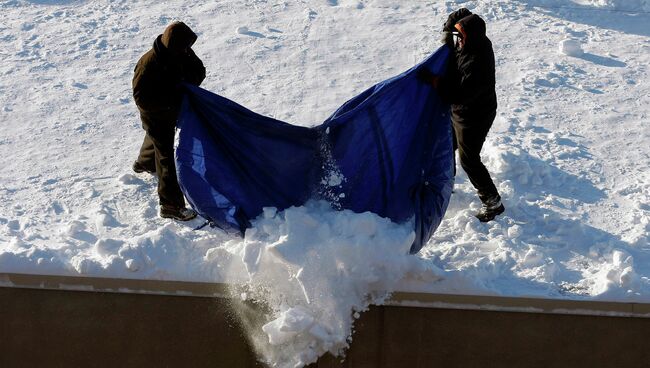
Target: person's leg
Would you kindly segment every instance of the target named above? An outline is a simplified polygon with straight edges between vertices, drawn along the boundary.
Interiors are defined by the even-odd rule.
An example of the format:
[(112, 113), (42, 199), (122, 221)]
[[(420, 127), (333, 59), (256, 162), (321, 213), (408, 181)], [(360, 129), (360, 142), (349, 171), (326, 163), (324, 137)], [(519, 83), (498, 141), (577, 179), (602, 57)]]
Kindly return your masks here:
[(491, 221), (498, 215), (504, 212), (505, 208), (501, 202), (501, 198), (487, 170), (481, 161), (480, 153), (493, 119), (491, 119), (483, 125), (478, 124), (473, 126), (458, 125), (455, 127), (458, 141), (458, 147), (461, 165), (469, 177), (470, 181), (477, 190), (483, 206), (476, 216), (480, 221), (485, 222)]
[(459, 156), (462, 167), (467, 174), (470, 181), (477, 190), (481, 201), (485, 203), (489, 199), (498, 196), (498, 192), (493, 182), (487, 169), (481, 161), (480, 153), (491, 124), (487, 124), (474, 126), (469, 125), (456, 125), (455, 127)]
[(173, 126), (160, 129), (149, 129), (148, 135), (153, 146), (155, 154), (155, 163), (156, 173), (158, 177), (158, 189), (159, 201), (161, 208), (170, 209), (181, 209), (185, 207), (184, 196), (180, 188), (176, 174), (173, 148), (175, 131)]
[(155, 173), (156, 171), (155, 151), (153, 142), (149, 136), (149, 134), (145, 132), (145, 136), (142, 145), (140, 149), (139, 155), (133, 166), (134, 171), (139, 172), (146, 172)]

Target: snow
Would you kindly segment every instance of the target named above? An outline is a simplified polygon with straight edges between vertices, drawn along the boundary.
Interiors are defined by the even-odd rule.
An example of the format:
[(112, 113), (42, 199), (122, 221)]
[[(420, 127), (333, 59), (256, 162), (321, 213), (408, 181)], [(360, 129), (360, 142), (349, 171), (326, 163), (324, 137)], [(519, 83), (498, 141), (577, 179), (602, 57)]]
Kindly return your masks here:
[(579, 41), (572, 39), (563, 39), (559, 45), (559, 49), (560, 53), (570, 56), (578, 57), (583, 56), (584, 52)]
[[(0, 2), (3, 19), (0, 30), (0, 272), (232, 283), (235, 298), (242, 308), (251, 303), (263, 306), (268, 312), (263, 321), (250, 321), (250, 335), (266, 360), (279, 366), (303, 365), (326, 351), (337, 353), (349, 343), (354, 320), (369, 305), (382, 303), (394, 290), (650, 303), (650, 76), (650, 0), (548, 0), (432, 2), (376, 0), (298, 1), (143, 2), (139, 1), (39, 1), (11, 0)], [(448, 13), (463, 5), (485, 18), (495, 50), (499, 112), (482, 153), (500, 191), (507, 211), (494, 222), (484, 224), (472, 217), (481, 203), (460, 167), (448, 213), (430, 243), (416, 256), (406, 256), (406, 245), (411, 237), (409, 224), (393, 224), (374, 215), (334, 211), (318, 201), (280, 213), (268, 208), (242, 240), (214, 229), (194, 230), (203, 220), (179, 223), (157, 217), (156, 178), (130, 171), (143, 136), (130, 88), (133, 66), (165, 26), (175, 19), (183, 20), (200, 35), (194, 48), (209, 70), (203, 86), (267, 116), (305, 126), (318, 125), (341, 104), (373, 84), (410, 68), (438, 47), (439, 31)], [(326, 184), (337, 186), (346, 178), (333, 171)]]
[(253, 340), (269, 361), (284, 366), (300, 366), (311, 363), (327, 351), (337, 354), (348, 345), (348, 339), (354, 319), (371, 304), (382, 304), (396, 288), (400, 280), (411, 275), (422, 281), (433, 282), (440, 279), (441, 269), (408, 254), (415, 235), (410, 224), (397, 225), (372, 213), (356, 214), (347, 210), (337, 212), (326, 202), (309, 202), (303, 207), (286, 209), (281, 214), (269, 209), (254, 223), (254, 227), (246, 233), (245, 239), (231, 241), (227, 246), (243, 260), (248, 278), (244, 291), (245, 299), (251, 298), (264, 304), (273, 318), (260, 328), (266, 334)]

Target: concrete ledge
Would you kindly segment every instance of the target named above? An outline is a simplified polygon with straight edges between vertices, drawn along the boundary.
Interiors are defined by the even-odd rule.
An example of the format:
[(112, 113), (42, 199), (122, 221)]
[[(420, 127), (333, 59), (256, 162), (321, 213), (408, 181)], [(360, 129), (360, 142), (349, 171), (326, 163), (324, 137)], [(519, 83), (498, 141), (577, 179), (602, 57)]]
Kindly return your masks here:
[(493, 311), (539, 313), (588, 315), (601, 316), (650, 318), (650, 304), (576, 300), (568, 300), (533, 298), (517, 297), (484, 296), (441, 294), (407, 293), (395, 293), (387, 305), (409, 306), (452, 309), (463, 309)]
[[(460, 309), (513, 312), (564, 314), (650, 318), (650, 304), (573, 300), (544, 299), (536, 298), (439, 294), (396, 292), (387, 304), (392, 306), (449, 309)], [(88, 291), (118, 293), (152, 294), (176, 296), (217, 297), (228, 298), (227, 284), (174, 281), (146, 280), (109, 278), (60, 276), (0, 273), (0, 287), (9, 287), (54, 290)]]
[[(224, 296), (225, 285), (131, 280), (5, 274), (0, 278), (0, 312), (0, 367), (264, 367), (257, 360), (244, 329), (232, 311), (239, 306)], [(625, 305), (620, 308), (614, 303), (578, 302), (579, 309), (572, 304), (547, 304), (544, 300), (398, 293), (389, 306), (372, 307), (356, 321), (352, 344), (344, 361), (326, 355), (313, 367), (545, 367), (643, 367), (650, 363), (650, 351), (646, 345), (650, 338), (650, 318), (610, 317), (601, 315), (606, 311), (615, 315), (630, 314), (630, 309), (645, 307)], [(590, 310), (593, 315), (562, 314), (567, 306), (571, 311)], [(498, 309), (513, 309), (519, 312), (494, 311)]]
[(227, 284), (175, 281), (146, 280), (111, 278), (43, 275), (8, 273), (0, 273), (0, 287), (7, 287), (54, 290), (89, 291), (115, 293), (152, 294), (184, 296), (211, 297), (225, 297), (227, 290)]

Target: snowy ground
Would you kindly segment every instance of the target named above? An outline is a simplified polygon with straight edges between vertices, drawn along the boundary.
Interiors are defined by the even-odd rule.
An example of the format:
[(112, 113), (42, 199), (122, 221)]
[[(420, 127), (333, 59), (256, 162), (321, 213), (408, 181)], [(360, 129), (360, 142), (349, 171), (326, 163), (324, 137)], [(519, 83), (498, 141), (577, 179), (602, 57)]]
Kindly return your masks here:
[[(264, 328), (267, 336), (280, 345), (294, 341), (296, 365), (345, 345), (351, 321), (350, 309), (359, 311), (395, 290), (650, 302), (650, 5), (648, 0), (547, 0), (438, 2), (369, 0), (171, 2), (0, 0), (0, 123), (0, 272), (7, 272), (248, 283), (243, 299), (265, 297), (278, 318)], [(176, 19), (185, 20), (200, 36), (194, 48), (209, 70), (203, 87), (236, 101), (260, 113), (303, 126), (318, 125), (342, 103), (373, 84), (408, 69), (438, 47), (438, 33), (448, 13), (463, 5), (484, 17), (496, 52), (499, 113), (483, 153), (508, 208), (497, 221), (483, 225), (472, 217), (480, 203), (461, 169), (448, 214), (436, 234), (418, 256), (404, 256), (403, 247), (409, 239), (408, 225), (396, 226), (370, 214), (335, 213), (316, 203), (280, 214), (268, 210), (245, 241), (230, 238), (216, 230), (193, 230), (202, 220), (184, 224), (158, 218), (154, 178), (129, 171), (143, 136), (130, 88), (133, 66), (167, 24)], [(585, 53), (569, 56), (559, 52), (560, 41), (573, 38)], [(268, 361), (285, 362), (288, 357), (269, 354)]]

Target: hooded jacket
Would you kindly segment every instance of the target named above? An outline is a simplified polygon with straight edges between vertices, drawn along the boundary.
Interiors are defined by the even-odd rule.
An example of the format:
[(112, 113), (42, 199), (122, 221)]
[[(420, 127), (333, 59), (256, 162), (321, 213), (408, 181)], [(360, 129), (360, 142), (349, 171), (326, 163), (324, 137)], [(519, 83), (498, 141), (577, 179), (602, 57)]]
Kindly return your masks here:
[[(444, 79), (444, 86), (442, 90), (443, 98), (452, 104), (452, 119), (455, 124), (470, 125), (479, 124), (483, 121), (487, 121), (491, 124), (497, 108), (497, 99), (495, 89), (495, 60), (491, 42), (486, 35), (486, 25), (482, 18), (475, 14), (470, 14), (457, 21), (453, 26), (464, 36), (464, 47), (455, 49), (455, 69), (452, 62), (447, 75)], [(445, 29), (457, 18), (451, 19), (445, 24)]]
[(451, 13), (448, 18), (443, 27), (443, 32), (452, 32), (456, 31), (455, 26), (458, 21), (467, 16), (472, 15), (471, 11), (465, 8), (462, 8), (458, 10)]
[(135, 67), (132, 83), (134, 100), (139, 109), (145, 128), (161, 124), (174, 124), (182, 101), (182, 90), (181, 83), (186, 82), (198, 86), (205, 79), (205, 68), (202, 62), (191, 48), (197, 38), (196, 34), (186, 25), (181, 22), (175, 22), (166, 28), (163, 34), (159, 35), (154, 42), (152, 49), (142, 56)]

